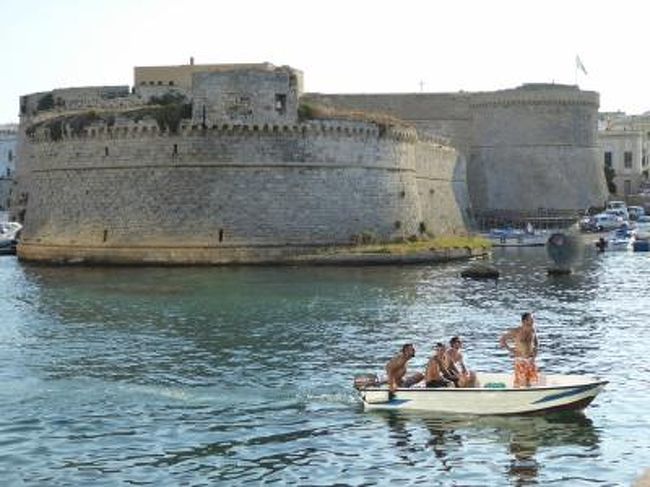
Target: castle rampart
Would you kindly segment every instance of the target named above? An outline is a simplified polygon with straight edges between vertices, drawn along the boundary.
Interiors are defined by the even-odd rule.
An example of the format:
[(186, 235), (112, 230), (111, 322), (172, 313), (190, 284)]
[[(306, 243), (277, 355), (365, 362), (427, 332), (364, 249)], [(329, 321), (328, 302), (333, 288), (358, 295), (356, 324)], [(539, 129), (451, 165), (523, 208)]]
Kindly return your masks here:
[(481, 213), (508, 210), (511, 214), (541, 209), (575, 211), (602, 204), (607, 194), (602, 166), (596, 141), (599, 98), (598, 93), (581, 91), (575, 86), (548, 84), (527, 84), (515, 89), (481, 93), (352, 95), (308, 94), (305, 98), (313, 102), (348, 109), (380, 111), (397, 116), (411, 123), (423, 134), (444, 135), (459, 152), (457, 167), (459, 173), (466, 173), (467, 186), (472, 208)]
[[(456, 203), (451, 172), (444, 167), (456, 158), (456, 151), (435, 141), (421, 141), (416, 130), (407, 126), (338, 119), (298, 119), (296, 83), (284, 72), (272, 71), (263, 86), (267, 87), (250, 105), (253, 111), (247, 124), (228, 110), (208, 109), (206, 117), (181, 120), (173, 130), (148, 116), (136, 121), (128, 111), (92, 114), (49, 111), (49, 116), (34, 114), (24, 128), (22, 156), (27, 169), (21, 190), (26, 199), (25, 226), (19, 253), (23, 259), (128, 263), (193, 263), (262, 262), (331, 245), (348, 244), (363, 232), (383, 241), (431, 232), (464, 230), (464, 213), (458, 209), (448, 214), (441, 207)], [(218, 96), (196, 97), (192, 111), (205, 104), (224, 107)], [(264, 110), (277, 94), (287, 94), (283, 114), (271, 103), (269, 117)], [(213, 74), (207, 91), (221, 92), (224, 73)], [(255, 86), (241, 82), (241, 93), (251, 92)], [(195, 75), (195, 81), (205, 87), (204, 79)]]
[(510, 210), (531, 211), (540, 208), (564, 210), (579, 210), (603, 204), (607, 196), (601, 159), (596, 140), (599, 98), (597, 93), (580, 91), (575, 86), (534, 84), (515, 89), (476, 95), (471, 101), (473, 139), (468, 166), (468, 182), (473, 208), (491, 211)]

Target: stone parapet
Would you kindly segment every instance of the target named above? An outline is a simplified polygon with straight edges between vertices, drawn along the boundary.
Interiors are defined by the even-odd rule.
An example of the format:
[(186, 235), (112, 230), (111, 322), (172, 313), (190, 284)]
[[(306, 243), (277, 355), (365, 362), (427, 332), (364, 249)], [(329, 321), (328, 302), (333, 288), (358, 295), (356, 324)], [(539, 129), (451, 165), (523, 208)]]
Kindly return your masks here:
[[(415, 128), (405, 127), (383, 127), (373, 123), (332, 120), (314, 120), (302, 123), (280, 125), (276, 124), (215, 124), (205, 127), (198, 124), (181, 123), (177, 132), (161, 129), (153, 118), (135, 122), (117, 121), (110, 125), (103, 123), (93, 123), (80, 130), (74, 130), (65, 123), (61, 129), (61, 133), (53, 137), (47, 125), (41, 123), (57, 119), (51, 113), (49, 118), (43, 118), (36, 121), (41, 124), (36, 130), (28, 133), (28, 139), (34, 143), (55, 143), (70, 140), (102, 138), (109, 139), (144, 137), (214, 135), (224, 136), (231, 135), (260, 135), (295, 134), (320, 136), (375, 137), (414, 143), (420, 141), (443, 146), (447, 141), (445, 137), (419, 136)], [(73, 116), (75, 112), (66, 112), (65, 116)]]
[(578, 86), (549, 84), (525, 84), (518, 88), (493, 92), (477, 93), (472, 94), (469, 105), (472, 110), (497, 106), (524, 105), (538, 106), (543, 105), (587, 105), (597, 110), (599, 106), (599, 93), (579, 90)]

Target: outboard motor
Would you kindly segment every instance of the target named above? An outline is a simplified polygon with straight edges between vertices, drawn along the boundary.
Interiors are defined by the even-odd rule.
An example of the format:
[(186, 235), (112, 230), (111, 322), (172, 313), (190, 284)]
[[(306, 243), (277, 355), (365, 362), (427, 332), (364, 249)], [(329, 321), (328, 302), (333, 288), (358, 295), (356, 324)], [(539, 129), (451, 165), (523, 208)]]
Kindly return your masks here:
[(359, 390), (359, 391), (369, 387), (375, 387), (379, 386), (379, 379), (376, 374), (363, 374), (355, 376), (354, 381), (354, 385), (355, 389)]

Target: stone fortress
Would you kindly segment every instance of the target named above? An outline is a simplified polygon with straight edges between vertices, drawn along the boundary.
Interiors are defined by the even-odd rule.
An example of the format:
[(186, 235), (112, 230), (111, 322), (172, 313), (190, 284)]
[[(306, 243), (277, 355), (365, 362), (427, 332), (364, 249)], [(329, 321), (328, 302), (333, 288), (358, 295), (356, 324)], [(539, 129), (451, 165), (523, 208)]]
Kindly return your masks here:
[(192, 62), (184, 66), (136, 67), (134, 86), (70, 88), (20, 97), (19, 165), (12, 209), (25, 224), (18, 255), (25, 260), (71, 262), (196, 264), (281, 261), (327, 248), (362, 241), (381, 241), (467, 232), (474, 211), (516, 210), (524, 213), (542, 208), (573, 211), (602, 204), (607, 197), (596, 133), (598, 94), (560, 85), (525, 85), (517, 89), (486, 93), (359, 95), (303, 94), (303, 76), (299, 70), (267, 64), (196, 65)]

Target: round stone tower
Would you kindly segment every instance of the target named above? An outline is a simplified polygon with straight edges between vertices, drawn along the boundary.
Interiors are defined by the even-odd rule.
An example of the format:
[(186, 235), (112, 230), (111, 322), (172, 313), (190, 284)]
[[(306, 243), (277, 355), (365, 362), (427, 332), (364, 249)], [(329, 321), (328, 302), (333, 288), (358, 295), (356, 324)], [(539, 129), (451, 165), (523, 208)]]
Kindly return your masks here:
[(577, 86), (549, 84), (526, 84), (515, 89), (473, 95), (470, 104), (472, 116), (472, 142), (467, 178), (473, 208), (478, 211), (495, 211), (506, 210), (525, 213), (542, 209), (553, 210), (578, 210), (600, 205), (606, 200), (607, 192), (600, 152), (597, 146), (597, 118), (599, 103), (599, 93), (579, 90)]

